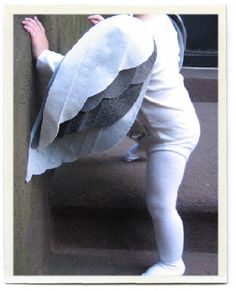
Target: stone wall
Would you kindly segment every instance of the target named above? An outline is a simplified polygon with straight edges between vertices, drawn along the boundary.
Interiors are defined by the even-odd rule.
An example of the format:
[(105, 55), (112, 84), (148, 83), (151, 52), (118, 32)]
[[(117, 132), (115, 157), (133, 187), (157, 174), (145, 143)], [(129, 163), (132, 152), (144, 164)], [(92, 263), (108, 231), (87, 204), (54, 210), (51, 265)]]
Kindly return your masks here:
[[(46, 259), (50, 248), (49, 243), (48, 234), (50, 231), (50, 213), (48, 205), (48, 196), (50, 192), (50, 173), (34, 178), (30, 183), (26, 184), (24, 180), (27, 158), (27, 151), (30, 131), (35, 118), (40, 106), (43, 91), (42, 84), (35, 69), (35, 62), (32, 60), (30, 42), (29, 37), (22, 27), (21, 22), (27, 15), (15, 15), (14, 20), (14, 187), (14, 271), (15, 275), (34, 275), (46, 273)], [(63, 54), (67, 52), (82, 34), (88, 29), (89, 25), (86, 16), (62, 15), (38, 15), (46, 30), (50, 45), (50, 49), (54, 50)]]

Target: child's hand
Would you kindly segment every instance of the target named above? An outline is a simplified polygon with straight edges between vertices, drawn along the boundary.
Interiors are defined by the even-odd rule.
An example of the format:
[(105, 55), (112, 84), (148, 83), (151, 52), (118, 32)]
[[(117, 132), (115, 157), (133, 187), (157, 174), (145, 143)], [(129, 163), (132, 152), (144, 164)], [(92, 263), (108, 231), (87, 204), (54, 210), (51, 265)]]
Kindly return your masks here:
[(46, 36), (44, 27), (43, 26), (36, 16), (33, 18), (25, 18), (24, 22), (23, 20), (22, 23), (23, 25), (25, 30), (29, 33), (31, 40), (32, 53), (34, 58), (37, 59), (37, 58), (43, 51), (48, 49), (49, 48), (48, 41)]
[(92, 25), (95, 25), (99, 22), (105, 19), (100, 15), (92, 15), (88, 17), (88, 19)]

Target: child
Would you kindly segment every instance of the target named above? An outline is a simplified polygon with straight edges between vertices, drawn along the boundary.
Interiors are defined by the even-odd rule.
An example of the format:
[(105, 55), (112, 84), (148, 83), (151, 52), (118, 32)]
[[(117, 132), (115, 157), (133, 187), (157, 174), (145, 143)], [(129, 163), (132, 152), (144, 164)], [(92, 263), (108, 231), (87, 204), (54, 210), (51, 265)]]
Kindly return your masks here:
[[(200, 129), (198, 119), (183, 82), (183, 78), (179, 72), (180, 50), (176, 31), (169, 17), (162, 14), (160, 15), (133, 15), (145, 23), (154, 38), (157, 51), (157, 56), (148, 86), (137, 120), (145, 129), (146, 135), (138, 139), (138, 145), (134, 145), (129, 151), (135, 158), (139, 158), (139, 153), (146, 152), (147, 158), (146, 187), (146, 194), (145, 198), (148, 210), (153, 220), (154, 230), (158, 249), (159, 261), (145, 272), (142, 276), (182, 276), (186, 270), (182, 258), (184, 238), (182, 221), (176, 209), (177, 194), (184, 174), (186, 163), (191, 153), (197, 144), (199, 139)], [(31, 39), (33, 57), (37, 60), (37, 68), (42, 71), (49, 70), (54, 71), (64, 56), (49, 51), (48, 43), (43, 26), (35, 16), (33, 19), (27, 18), (22, 22)], [(92, 24), (103, 21), (103, 17), (99, 15), (93, 15), (88, 18)]]

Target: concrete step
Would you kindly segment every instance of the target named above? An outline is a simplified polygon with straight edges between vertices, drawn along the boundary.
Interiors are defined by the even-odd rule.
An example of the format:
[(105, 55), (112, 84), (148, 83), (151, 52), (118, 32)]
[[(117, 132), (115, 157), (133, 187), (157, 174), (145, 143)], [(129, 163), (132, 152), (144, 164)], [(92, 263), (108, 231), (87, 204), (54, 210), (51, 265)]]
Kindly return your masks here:
[[(62, 246), (66, 248), (72, 248), (76, 247), (85, 248), (111, 249), (142, 250), (155, 250), (156, 246), (154, 238), (154, 233), (151, 219), (147, 211), (146, 212), (123, 210), (105, 210), (96, 208), (92, 209), (70, 208), (55, 208), (51, 210), (52, 218), (51, 243), (52, 241), (54, 248)], [(218, 248), (217, 243), (217, 217), (213, 214), (201, 214), (195, 215), (193, 214), (180, 212), (183, 222), (186, 236), (185, 241), (185, 250), (197, 252), (211, 252), (216, 253)]]
[[(122, 158), (127, 149), (133, 143), (126, 137), (123, 142), (111, 150), (107, 151), (101, 155), (96, 155), (90, 158), (77, 160), (76, 162), (65, 164), (53, 171), (50, 178), (49, 189), (50, 195), (49, 200), (52, 207), (71, 207), (88, 208), (113, 209), (130, 209), (143, 211), (147, 208), (144, 201), (145, 189), (145, 178), (146, 160), (129, 163), (123, 161)], [(197, 213), (217, 213), (218, 206), (217, 199), (217, 173), (218, 169), (217, 164), (217, 103), (194, 103), (201, 125), (201, 137), (198, 145), (189, 160), (183, 182), (180, 188), (178, 202), (178, 207), (181, 211)]]
[[(47, 275), (140, 275), (149, 267), (157, 261), (157, 254), (152, 223), (150, 217), (147, 213), (143, 213), (131, 211), (106, 211), (99, 209), (77, 209), (79, 208), (61, 209), (55, 208), (51, 210), (52, 216), (52, 226), (50, 234), (50, 248), (51, 252), (48, 257), (47, 266)], [(186, 264), (186, 271), (185, 275), (217, 275), (217, 263), (218, 259), (217, 250), (217, 223), (214, 217), (206, 216), (191, 217), (182, 213), (185, 231), (185, 245), (183, 258)]]
[(218, 98), (218, 68), (210, 68), (188, 67), (184, 67), (181, 71), (184, 77), (185, 83), (185, 85), (189, 92), (191, 97), (192, 102), (217, 102)]
[[(152, 222), (144, 202), (144, 183), (146, 160), (126, 164), (122, 159), (123, 154), (132, 142), (126, 139), (120, 145), (102, 155), (98, 155), (69, 164), (64, 165), (51, 173), (51, 180), (49, 184), (52, 190), (49, 200), (51, 208), (51, 230), (49, 234), (50, 248), (51, 252), (47, 263), (47, 275), (139, 275), (156, 262), (157, 255)], [(196, 103), (195, 105), (202, 127), (202, 133), (200, 143), (190, 159), (184, 180), (179, 193), (178, 208), (184, 223), (185, 233), (184, 259), (187, 266), (186, 275), (217, 275), (218, 250), (217, 239), (217, 103)]]
[[(48, 269), (48, 275), (91, 275), (89, 276), (98, 275), (122, 275), (139, 276), (151, 266), (156, 263), (157, 256), (155, 251), (137, 250), (139, 251), (121, 250), (97, 249), (82, 248), (80, 249), (69, 249), (62, 247), (64, 248), (57, 248), (53, 253), (50, 261), (47, 267)], [(184, 275), (202, 276), (218, 275), (218, 270), (217, 255), (213, 253), (185, 252), (183, 257), (186, 267), (186, 271)]]

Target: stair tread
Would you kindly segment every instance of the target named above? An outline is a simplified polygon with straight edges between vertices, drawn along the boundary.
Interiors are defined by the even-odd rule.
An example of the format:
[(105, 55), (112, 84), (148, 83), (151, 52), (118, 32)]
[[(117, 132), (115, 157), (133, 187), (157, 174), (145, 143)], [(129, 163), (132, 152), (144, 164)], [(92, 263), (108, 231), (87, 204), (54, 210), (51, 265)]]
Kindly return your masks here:
[[(140, 275), (157, 261), (157, 255), (155, 251), (137, 250), (119, 250), (83, 248), (79, 249), (67, 248), (59, 248), (54, 251), (48, 268), (51, 275)], [(216, 253), (198, 252), (184, 252), (183, 258), (186, 265), (186, 270), (185, 275), (217, 275), (218, 257)]]

